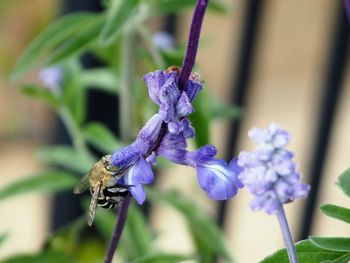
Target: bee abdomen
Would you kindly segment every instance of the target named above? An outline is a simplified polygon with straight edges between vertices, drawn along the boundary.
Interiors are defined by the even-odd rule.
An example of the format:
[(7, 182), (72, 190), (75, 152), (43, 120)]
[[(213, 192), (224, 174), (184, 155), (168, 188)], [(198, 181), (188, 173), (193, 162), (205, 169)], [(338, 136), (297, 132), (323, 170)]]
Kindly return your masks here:
[(125, 197), (129, 195), (129, 193), (128, 189), (120, 185), (115, 185), (117, 186), (109, 187), (105, 188), (99, 196), (97, 201), (97, 205), (103, 208), (110, 209), (115, 208), (123, 201)]

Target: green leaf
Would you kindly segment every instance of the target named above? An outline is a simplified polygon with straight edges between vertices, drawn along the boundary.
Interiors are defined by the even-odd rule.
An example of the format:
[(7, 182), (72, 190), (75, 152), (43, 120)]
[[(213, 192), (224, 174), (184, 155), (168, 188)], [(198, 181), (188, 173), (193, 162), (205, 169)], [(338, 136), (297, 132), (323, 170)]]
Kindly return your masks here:
[(144, 216), (141, 212), (139, 207), (136, 207), (134, 204), (129, 207), (128, 216), (124, 230), (125, 238), (123, 241), (125, 242), (125, 246), (128, 250), (132, 250), (133, 258), (139, 258), (150, 253), (154, 252), (153, 243), (153, 237), (148, 225)]
[(50, 55), (48, 59), (47, 64), (51, 65), (56, 64), (77, 54), (79, 54), (86, 50), (92, 43), (96, 39), (98, 35), (101, 30), (105, 20), (105, 16), (96, 16), (85, 23), (83, 28), (71, 36)]
[(99, 148), (106, 153), (110, 153), (115, 151), (118, 148), (122, 146), (121, 144), (111, 131), (104, 125), (100, 123), (94, 122), (87, 124), (83, 129), (83, 135), (86, 140), (93, 145), (98, 148)]
[(108, 92), (112, 94), (119, 94), (120, 85), (120, 81), (117, 77), (115, 73), (110, 70), (106, 68), (107, 69), (94, 69), (82, 71), (78, 77), (80, 78), (80, 83), (86, 88), (90, 88), (98, 90), (100, 90)]
[(112, 43), (116, 38), (124, 26), (132, 16), (138, 4), (139, 0), (112, 0), (111, 7), (107, 14), (107, 18), (99, 37), (99, 41), (101, 45), (108, 45)]
[(340, 237), (322, 237), (310, 236), (309, 239), (313, 244), (321, 248), (333, 251), (342, 252), (350, 252), (350, 238)]
[(200, 147), (209, 143), (210, 141), (209, 134), (210, 118), (210, 114), (206, 107), (206, 99), (204, 94), (200, 93), (199, 93), (193, 104), (196, 110), (191, 116), (190, 114), (190, 119), (192, 123), (193, 126), (197, 132), (194, 140), (197, 147)]
[(28, 47), (18, 61), (13, 71), (11, 78), (12, 80), (16, 80), (22, 76), (27, 72), (33, 68), (42, 59), (43, 55), (53, 51), (53, 49), (60, 45), (67, 40), (68, 40), (71, 35), (79, 30), (85, 26), (90, 20), (94, 19), (96, 15), (92, 13), (74, 13), (76, 14), (67, 15), (57, 20), (52, 23), (32, 41)]
[[(156, 0), (148, 1), (150, 0), (147, 1), (151, 3), (150, 4), (155, 10), (154, 9), (154, 14), (160, 15), (158, 14), (174, 13), (190, 8), (194, 7), (196, 3), (196, 0)], [(229, 9), (228, 8), (227, 6), (223, 1), (219, 0), (212, 0), (210, 1), (209, 2), (208, 9), (215, 12), (220, 13), (227, 13)]]
[(59, 99), (49, 90), (46, 88), (40, 86), (34, 85), (23, 85), (20, 89), (21, 92), (25, 95), (32, 98), (39, 99), (45, 102), (54, 108), (56, 108), (60, 103)]
[(236, 120), (242, 116), (242, 112), (241, 108), (233, 106), (228, 106), (221, 102), (219, 98), (208, 92), (204, 92), (206, 103), (208, 110), (210, 113), (211, 118), (223, 118), (232, 120)]
[(72, 262), (72, 259), (60, 252), (50, 251), (45, 251), (47, 252), (43, 252), (36, 255), (21, 255), (13, 256), (0, 262), (4, 263), (49, 263), (47, 262), (54, 263), (63, 263)]
[(345, 222), (350, 224), (350, 209), (335, 205), (329, 204), (327, 204), (322, 206), (321, 205), (320, 210), (325, 214), (333, 218), (338, 219)]
[(39, 149), (37, 153), (38, 158), (42, 161), (49, 164), (62, 166), (71, 170), (82, 174), (87, 172), (93, 164), (92, 162), (81, 154), (78, 153), (73, 147), (67, 146), (53, 146), (51, 147), (47, 147)]
[(333, 263), (349, 263), (350, 261), (350, 253), (348, 253), (346, 254), (341, 257), (339, 257), (339, 258), (332, 261), (330, 262)]
[(5, 242), (9, 235), (8, 233), (4, 233), (0, 234), (0, 246)]
[(341, 174), (338, 178), (337, 182), (336, 183), (346, 195), (350, 197), (350, 168), (349, 168)]
[[(295, 244), (298, 257), (300, 263), (318, 263), (323, 262), (329, 260), (335, 260), (341, 258), (344, 254), (344, 253), (326, 250), (318, 247), (313, 244), (308, 240), (304, 240)], [(286, 249), (281, 249), (264, 259), (259, 263), (289, 263), (288, 257)]]
[[(165, 202), (179, 211), (185, 218), (196, 242), (199, 256), (201, 254), (201, 262), (211, 262), (212, 258), (204, 258), (204, 253), (211, 257), (216, 254), (224, 258), (228, 262), (233, 262), (229, 251), (227, 248), (223, 233), (220, 230), (214, 220), (209, 217), (193, 203), (182, 196), (175, 192), (158, 193), (148, 187), (148, 196), (151, 200)], [(210, 252), (212, 253), (205, 253)]]
[(45, 171), (22, 179), (9, 184), (4, 187), (0, 189), (0, 200), (11, 197), (21, 194), (33, 192), (43, 192), (50, 193), (57, 192), (73, 188), (77, 181), (76, 177), (70, 173), (59, 171), (52, 170), (50, 171)]
[(157, 254), (155, 255), (151, 255), (142, 257), (138, 259), (132, 261), (129, 263), (172, 263), (181, 262), (192, 259), (193, 257), (186, 256), (182, 255), (167, 255)]

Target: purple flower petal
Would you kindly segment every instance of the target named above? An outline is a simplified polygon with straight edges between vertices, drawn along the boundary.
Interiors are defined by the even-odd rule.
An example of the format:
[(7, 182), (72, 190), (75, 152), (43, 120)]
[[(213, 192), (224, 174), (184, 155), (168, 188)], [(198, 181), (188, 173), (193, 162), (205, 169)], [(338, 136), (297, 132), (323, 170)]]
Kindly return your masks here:
[(191, 114), (194, 110), (194, 109), (187, 95), (183, 92), (181, 95), (181, 96), (177, 102), (176, 107), (175, 105), (176, 111), (176, 116), (179, 118), (187, 116)]
[(148, 144), (149, 148), (153, 146), (158, 137), (162, 123), (162, 119), (160, 115), (161, 114), (156, 114), (151, 117), (140, 131), (137, 137), (137, 138), (141, 140), (146, 144)]
[(238, 185), (235, 183), (238, 182), (236, 171), (235, 171), (222, 160), (214, 158), (206, 162), (197, 165), (197, 177), (200, 185), (203, 190), (206, 191), (209, 197), (214, 200), (226, 200), (232, 197), (236, 194), (238, 190)]
[(143, 184), (148, 184), (152, 183), (154, 179), (154, 175), (149, 163), (141, 157), (140, 157), (136, 163), (131, 167), (130, 167), (125, 176), (124, 180), (126, 185), (130, 186), (129, 192), (130, 190), (130, 192), (140, 205), (141, 204), (145, 201), (145, 193), (143, 188)]
[(143, 78), (148, 88), (150, 98), (156, 103), (159, 105), (160, 103), (159, 95), (161, 87), (163, 86), (169, 77), (169, 73), (166, 72), (162, 70), (156, 70), (158, 71), (151, 72), (145, 75)]

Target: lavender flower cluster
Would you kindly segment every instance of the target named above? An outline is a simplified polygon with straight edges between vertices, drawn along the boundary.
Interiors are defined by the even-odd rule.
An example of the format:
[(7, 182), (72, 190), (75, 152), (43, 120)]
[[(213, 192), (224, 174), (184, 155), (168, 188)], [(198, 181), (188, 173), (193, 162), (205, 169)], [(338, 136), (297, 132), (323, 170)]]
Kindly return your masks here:
[(256, 198), (252, 201), (250, 205), (253, 210), (262, 210), (270, 214), (276, 213), (280, 204), (286, 203), (306, 196), (309, 190), (309, 185), (300, 182), (300, 175), (296, 170), (296, 164), (292, 159), (294, 155), (293, 153), (284, 148), (288, 143), (291, 137), (289, 133), (283, 130), (277, 125), (273, 123), (266, 129), (252, 128), (247, 135), (258, 145), (254, 152), (241, 152), (238, 159), (238, 165), (243, 168), (238, 177)]
[(143, 185), (152, 183), (154, 179), (154, 175), (151, 168), (156, 162), (157, 156), (162, 156), (175, 163), (191, 166), (196, 168), (199, 184), (202, 189), (207, 193), (209, 197), (215, 200), (225, 200), (234, 196), (243, 185), (238, 179), (239, 168), (234, 160), (229, 164), (222, 160), (214, 157), (217, 152), (214, 146), (210, 145), (206, 145), (195, 151), (188, 151), (186, 139), (195, 137), (195, 132), (188, 117), (194, 110), (192, 103), (196, 96), (203, 89), (198, 74), (192, 74), (188, 80), (183, 90), (178, 88), (179, 68), (170, 68), (166, 71), (158, 70), (145, 75), (143, 79), (148, 88), (150, 98), (159, 106), (159, 111), (151, 117), (139, 133), (135, 141), (129, 145), (116, 151), (112, 155), (112, 163), (117, 166), (127, 170), (123, 180), (124, 185), (129, 186), (129, 191), (140, 205), (145, 201), (146, 196)]

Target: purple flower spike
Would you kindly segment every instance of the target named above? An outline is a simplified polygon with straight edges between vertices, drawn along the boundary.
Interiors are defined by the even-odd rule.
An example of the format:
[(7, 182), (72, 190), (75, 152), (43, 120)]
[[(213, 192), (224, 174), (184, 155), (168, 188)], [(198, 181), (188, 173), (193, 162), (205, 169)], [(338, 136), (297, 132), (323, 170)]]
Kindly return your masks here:
[(256, 198), (252, 202), (250, 207), (254, 210), (263, 210), (269, 214), (278, 213), (279, 203), (283, 204), (306, 196), (309, 190), (309, 186), (299, 181), (301, 175), (296, 172), (296, 165), (292, 159), (294, 154), (284, 148), (289, 141), (291, 136), (288, 132), (283, 130), (277, 125), (273, 123), (266, 129), (252, 128), (248, 134), (251, 139), (258, 144), (255, 151), (251, 152), (241, 152), (238, 161), (238, 165), (243, 168), (239, 178), (246, 186), (249, 190)]
[(154, 179), (154, 175), (149, 163), (141, 157), (140, 157), (136, 163), (128, 170), (124, 178), (124, 184), (130, 187), (129, 190), (131, 194), (140, 205), (145, 201), (146, 197), (146, 196), (145, 192), (143, 188), (143, 184), (150, 184), (152, 183)]

